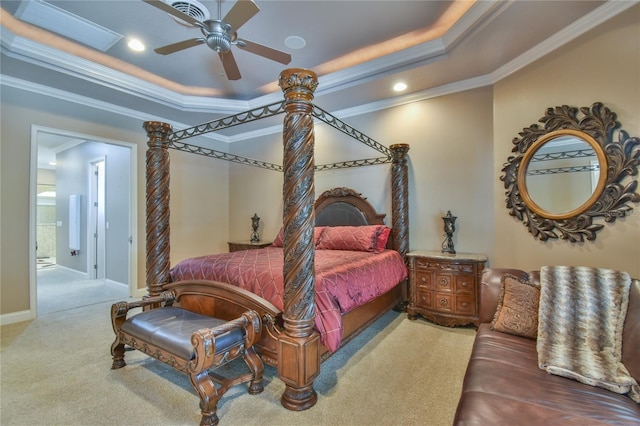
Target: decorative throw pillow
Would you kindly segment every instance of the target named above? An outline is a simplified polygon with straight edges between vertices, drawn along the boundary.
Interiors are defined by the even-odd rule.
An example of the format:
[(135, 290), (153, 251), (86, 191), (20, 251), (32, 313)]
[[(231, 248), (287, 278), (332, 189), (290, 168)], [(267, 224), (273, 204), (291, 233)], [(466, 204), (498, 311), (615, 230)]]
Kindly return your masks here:
[(538, 311), (540, 295), (540, 291), (539, 287), (532, 283), (520, 279), (510, 274), (504, 274), (501, 280), (501, 289), (498, 301), (498, 306), (495, 315), (491, 324), (492, 329), (510, 334), (532, 338), (537, 338), (538, 325)]
[[(272, 247), (283, 247), (284, 231), (284, 227), (281, 227), (277, 235), (272, 244)], [(314, 244), (317, 246), (319, 242), (320, 238), (326, 227), (322, 226), (320, 227), (314, 227)]]
[(379, 232), (377, 239), (376, 248), (376, 252), (379, 253), (385, 250), (389, 236), (391, 232), (391, 229), (387, 227), (383, 227)]
[(378, 237), (381, 231), (385, 228), (384, 225), (366, 225), (364, 226), (339, 226), (327, 227), (323, 233), (317, 246), (318, 249), (335, 250), (343, 250), (377, 252)]

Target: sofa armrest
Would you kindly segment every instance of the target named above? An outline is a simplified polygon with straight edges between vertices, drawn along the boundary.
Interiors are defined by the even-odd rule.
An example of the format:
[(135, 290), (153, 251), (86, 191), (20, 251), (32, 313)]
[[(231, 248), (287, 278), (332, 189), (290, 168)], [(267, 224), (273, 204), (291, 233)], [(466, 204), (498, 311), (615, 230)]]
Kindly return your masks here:
[(496, 311), (501, 287), (501, 280), (504, 274), (508, 273), (523, 280), (530, 280), (535, 282), (539, 282), (539, 271), (534, 271), (528, 273), (522, 270), (509, 268), (488, 268), (483, 270), (480, 286), (479, 319), (479, 323), (488, 323), (492, 321)]

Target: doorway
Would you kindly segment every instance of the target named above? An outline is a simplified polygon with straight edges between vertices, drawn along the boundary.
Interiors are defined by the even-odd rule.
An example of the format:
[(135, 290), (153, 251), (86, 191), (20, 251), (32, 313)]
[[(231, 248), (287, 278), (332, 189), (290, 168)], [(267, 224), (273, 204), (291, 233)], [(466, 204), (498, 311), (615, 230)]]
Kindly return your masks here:
[[(30, 236), (30, 297), (32, 318), (51, 312), (134, 296), (137, 287), (137, 265), (135, 258), (137, 251), (137, 201), (136, 144), (32, 125)], [(38, 257), (43, 253), (39, 243), (40, 234), (38, 205), (37, 201), (39, 178), (46, 166), (48, 176), (54, 175), (53, 182), (47, 182), (51, 188), (55, 188), (53, 202), (55, 210), (54, 219), (48, 218), (49, 227), (53, 227), (55, 257), (47, 259), (47, 268), (38, 267)], [(70, 247), (70, 213), (71, 197), (80, 200), (80, 249)]]

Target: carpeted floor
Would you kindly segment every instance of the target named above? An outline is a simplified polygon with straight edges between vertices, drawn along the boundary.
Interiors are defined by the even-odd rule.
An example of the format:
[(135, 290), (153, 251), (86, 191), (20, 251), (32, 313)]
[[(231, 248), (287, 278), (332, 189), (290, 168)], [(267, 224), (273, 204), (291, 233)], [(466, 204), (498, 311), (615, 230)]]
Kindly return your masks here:
[(103, 279), (87, 279), (85, 274), (61, 267), (50, 262), (48, 263), (39, 263), (37, 273), (37, 313), (38, 317), (54, 312), (62, 311), (88, 305), (109, 301), (116, 301), (126, 299), (129, 295), (129, 289), (126, 285), (114, 283)]
[[(109, 317), (110, 303), (99, 304), (48, 314), (33, 321), (2, 326), (0, 361), (0, 424), (8, 425), (196, 425), (200, 419), (197, 397), (187, 377), (136, 351), (126, 353), (127, 367), (111, 371), (110, 346), (114, 339)], [(324, 363), (315, 384), (319, 402), (312, 408), (302, 412), (291, 412), (281, 406), (279, 400), (284, 387), (273, 368), (266, 367), (264, 393), (250, 396), (243, 385), (232, 388), (217, 405), (220, 425), (451, 425), (475, 332), (472, 328), (444, 328), (422, 320), (409, 321), (405, 315), (391, 311)], [(228, 368), (235, 369), (244, 366), (240, 360)]]

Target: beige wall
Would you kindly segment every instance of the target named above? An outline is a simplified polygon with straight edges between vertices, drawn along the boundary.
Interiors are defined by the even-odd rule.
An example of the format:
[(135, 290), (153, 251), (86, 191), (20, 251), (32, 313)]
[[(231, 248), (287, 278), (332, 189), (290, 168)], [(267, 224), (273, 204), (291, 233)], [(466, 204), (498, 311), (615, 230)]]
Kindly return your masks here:
[[(137, 234), (138, 250), (135, 257), (139, 266), (137, 284), (138, 288), (145, 288), (145, 165), (146, 135), (140, 120), (95, 109), (8, 87), (2, 86), (2, 113), (0, 117), (1, 163), (1, 202), (0, 227), (1, 243), (0, 282), (0, 314), (5, 315), (30, 310), (29, 273), (29, 210), (31, 131), (32, 125), (56, 129), (93, 136), (100, 138), (137, 144), (137, 182), (138, 204)], [(171, 164), (174, 175), (172, 179), (171, 218), (172, 241), (176, 248), (172, 250), (172, 258), (185, 256), (180, 249), (187, 246), (195, 252), (202, 253), (224, 249), (226, 245), (228, 222), (228, 166), (226, 162), (199, 156), (178, 154), (172, 155)], [(203, 142), (217, 149), (226, 149), (226, 144), (215, 144), (208, 140)], [(216, 164), (210, 167), (213, 160)]]
[[(511, 151), (511, 141), (524, 128), (534, 123), (544, 115), (546, 108), (565, 104), (579, 107), (592, 105), (595, 101), (600, 101), (617, 113), (623, 128), (633, 136), (640, 136), (640, 7), (636, 6), (560, 49), (494, 85), (494, 176), (499, 176), (503, 165)], [(640, 277), (640, 204), (631, 204), (634, 209), (630, 215), (606, 226), (598, 233), (595, 242), (573, 243), (562, 241), (541, 242), (535, 239), (520, 222), (509, 216), (505, 204), (504, 189), (496, 179), (493, 194), (495, 231), (494, 266), (511, 266), (526, 269), (537, 269), (542, 265), (579, 265), (603, 267), (626, 270), (636, 277)], [(601, 219), (596, 219), (597, 223), (606, 223)]]
[[(229, 171), (229, 241), (248, 241), (252, 231), (251, 218), (256, 213), (261, 219), (258, 231), (262, 241), (272, 241), (282, 224), (282, 195), (283, 173), (230, 162)], [(282, 166), (283, 149), (281, 132), (273, 135), (232, 144), (229, 149), (233, 154)]]
[[(227, 245), (229, 224), (228, 195), (229, 186), (228, 177), (228, 162), (188, 153), (171, 150), (170, 154), (171, 168), (171, 180), (170, 184), (171, 198), (170, 208), (171, 212), (171, 265), (187, 257), (227, 251)], [(227, 147), (218, 147), (214, 149), (222, 150)], [(196, 144), (197, 142), (187, 141)]]
[[(344, 121), (386, 146), (398, 143), (409, 143), (409, 198), (410, 248), (440, 250), (444, 235), (442, 218), (450, 209), (457, 218), (454, 244), (458, 252), (488, 253), (492, 246), (493, 206), (488, 195), (492, 190), (492, 89), (487, 87), (457, 94), (431, 99), (357, 117), (344, 118)], [(242, 166), (233, 166), (231, 175), (230, 210), (240, 219), (230, 218), (230, 237), (246, 239), (250, 230), (250, 216), (256, 211), (265, 223), (265, 239), (274, 237), (282, 223), (282, 175), (278, 173)], [(365, 195), (378, 211), (387, 214), (386, 223), (391, 225), (390, 164), (379, 165), (320, 172), (315, 175), (316, 196), (333, 187), (347, 186)], [(322, 164), (383, 156), (374, 150), (331, 129), (317, 125), (316, 134), (316, 164)], [(232, 149), (235, 154), (259, 158), (270, 155), (277, 164), (282, 164), (282, 143), (280, 134), (259, 141), (247, 141), (233, 144)]]

